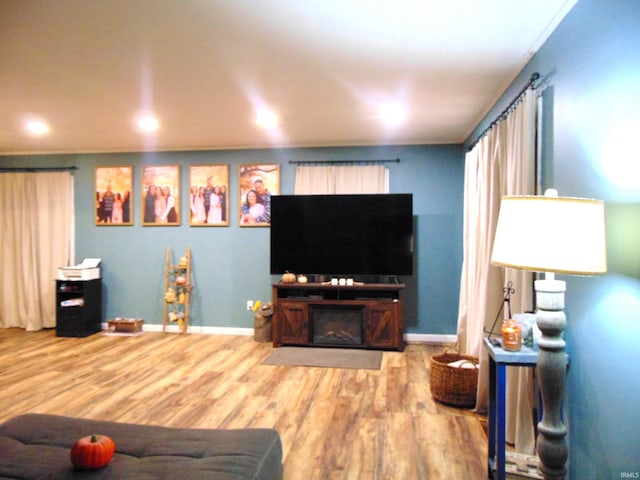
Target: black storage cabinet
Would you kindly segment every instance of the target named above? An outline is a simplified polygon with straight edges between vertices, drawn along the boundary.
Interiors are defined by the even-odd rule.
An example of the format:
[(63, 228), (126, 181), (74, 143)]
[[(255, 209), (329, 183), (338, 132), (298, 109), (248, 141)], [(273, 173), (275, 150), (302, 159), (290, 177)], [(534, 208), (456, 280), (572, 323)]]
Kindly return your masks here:
[[(102, 330), (102, 283), (100, 278), (90, 280), (56, 280), (56, 335), (62, 337), (85, 337)], [(77, 303), (82, 299), (82, 305), (75, 305), (65, 306), (65, 302)]]

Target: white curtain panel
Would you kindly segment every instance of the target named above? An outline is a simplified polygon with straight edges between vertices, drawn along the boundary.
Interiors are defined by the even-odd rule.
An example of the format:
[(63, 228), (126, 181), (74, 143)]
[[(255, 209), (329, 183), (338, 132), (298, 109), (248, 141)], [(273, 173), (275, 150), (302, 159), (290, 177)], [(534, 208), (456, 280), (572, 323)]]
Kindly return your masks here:
[(499, 180), (496, 151), (499, 142), (495, 135), (487, 135), (478, 142), (473, 150), (467, 153), (465, 161), (465, 178), (463, 226), (463, 260), (460, 291), (458, 326), (458, 344), (462, 352), (479, 358), (480, 365), (476, 409), (483, 411), (487, 410), (488, 390), (488, 358), (483, 349), (484, 328), (487, 324), (490, 328), (500, 307), (503, 296), (503, 286), (499, 270), (490, 266), (491, 248), (493, 239), (492, 234), (496, 228), (500, 201)]
[(18, 327), (29, 331), (55, 327), (55, 277), (57, 267), (68, 265), (73, 239), (73, 179), (69, 172), (44, 172), (40, 173), (0, 173), (0, 228), (2, 232), (2, 254), (0, 258), (0, 277), (2, 281), (0, 292), (0, 328)]
[(294, 193), (298, 195), (303, 194), (325, 194), (334, 193), (335, 189), (335, 182), (333, 176), (333, 169), (329, 166), (308, 166), (298, 165), (296, 171)]
[[(536, 101), (534, 91), (528, 90), (521, 105), (503, 122), (499, 126), (499, 135), (504, 137), (502, 155), (508, 165), (502, 177), (503, 183), (501, 188), (505, 195), (516, 195), (533, 194), (535, 187), (534, 167), (535, 163), (535, 129)], [(535, 453), (535, 420), (534, 410), (536, 406), (534, 372), (532, 368), (520, 367), (507, 368), (507, 410), (506, 437), (508, 442), (514, 444), (517, 451), (529, 454)], [(511, 308), (513, 313), (521, 313), (533, 310), (533, 273), (520, 270), (499, 268), (500, 273), (504, 275), (502, 282), (506, 285), (510, 280), (516, 290), (511, 299)], [(531, 231), (522, 234), (535, 234), (536, 227), (532, 225)]]
[[(520, 271), (491, 266), (490, 261), (494, 236), (502, 195), (534, 194), (535, 138), (536, 99), (534, 90), (528, 90), (524, 95), (521, 102), (506, 119), (501, 121), (465, 156), (465, 169), (463, 262), (461, 278), (458, 325), (458, 341), (461, 351), (480, 358), (480, 366), (476, 410), (486, 411), (488, 400), (488, 357), (483, 346), (484, 331), (490, 328), (502, 304), (504, 286), (511, 280), (516, 292), (511, 298), (511, 313), (521, 313), (532, 309), (531, 275)], [(532, 370), (523, 368), (508, 368), (507, 441), (514, 444), (518, 452), (533, 453), (535, 447), (533, 410), (535, 405), (533, 391)]]
[(296, 170), (294, 194), (354, 194), (377, 193), (388, 193), (388, 169), (381, 165), (356, 165), (352, 166), (328, 165), (319, 165), (313, 166), (299, 165)]

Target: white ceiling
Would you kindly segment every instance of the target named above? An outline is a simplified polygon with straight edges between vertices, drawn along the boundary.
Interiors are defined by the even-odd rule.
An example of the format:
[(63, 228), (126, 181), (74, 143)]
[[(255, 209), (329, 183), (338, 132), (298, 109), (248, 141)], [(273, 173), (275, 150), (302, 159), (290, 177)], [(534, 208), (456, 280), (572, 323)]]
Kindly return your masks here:
[[(576, 0), (22, 0), (0, 0), (0, 154), (21, 153), (215, 149), (284, 146), (321, 146), (462, 143), (568, 11)], [(409, 109), (406, 124), (385, 128), (376, 109), (381, 101), (404, 101)], [(280, 128), (265, 132), (252, 121), (260, 105), (273, 109), (281, 117)], [(134, 128), (136, 114), (147, 111), (157, 114), (161, 128), (151, 136), (144, 136)], [(38, 138), (26, 136), (22, 124), (28, 117), (41, 117), (50, 123), (50, 135)]]

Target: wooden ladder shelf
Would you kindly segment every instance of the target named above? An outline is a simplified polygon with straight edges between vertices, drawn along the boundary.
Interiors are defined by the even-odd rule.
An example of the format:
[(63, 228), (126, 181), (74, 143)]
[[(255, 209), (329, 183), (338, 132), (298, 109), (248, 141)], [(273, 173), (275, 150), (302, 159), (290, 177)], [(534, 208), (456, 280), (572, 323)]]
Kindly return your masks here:
[(189, 325), (189, 316), (190, 296), (193, 286), (191, 283), (191, 248), (187, 249), (185, 256), (181, 257), (177, 263), (173, 262), (173, 257), (171, 249), (167, 247), (165, 265), (165, 287), (163, 317), (163, 332), (167, 332), (169, 324), (177, 324), (180, 333), (187, 333)]

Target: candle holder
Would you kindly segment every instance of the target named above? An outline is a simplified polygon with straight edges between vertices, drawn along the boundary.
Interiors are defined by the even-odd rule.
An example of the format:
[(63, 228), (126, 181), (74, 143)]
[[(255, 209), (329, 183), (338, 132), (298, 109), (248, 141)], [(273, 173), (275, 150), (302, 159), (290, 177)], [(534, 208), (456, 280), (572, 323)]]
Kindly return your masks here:
[(502, 336), (502, 345), (505, 350), (512, 351), (518, 351), (521, 349), (522, 341), (522, 329), (514, 319), (508, 319), (503, 322), (501, 330)]

